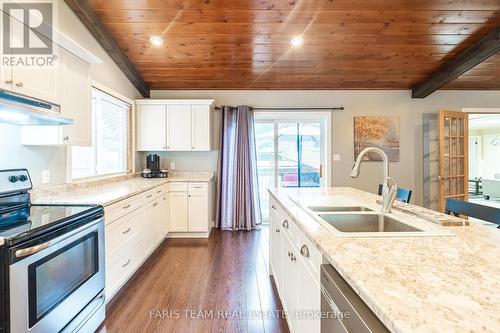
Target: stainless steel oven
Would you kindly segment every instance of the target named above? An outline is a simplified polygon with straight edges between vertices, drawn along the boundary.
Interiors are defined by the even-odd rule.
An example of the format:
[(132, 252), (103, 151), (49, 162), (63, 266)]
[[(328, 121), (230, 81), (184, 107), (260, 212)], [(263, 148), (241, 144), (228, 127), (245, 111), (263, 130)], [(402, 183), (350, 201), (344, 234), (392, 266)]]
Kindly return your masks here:
[(104, 260), (104, 225), (102, 217), (82, 221), (76, 226), (64, 230), (58, 230), (29, 240), (10, 249), (9, 281), (10, 315), (10, 331), (15, 333), (80, 332), (93, 332), (104, 317), (104, 290), (105, 283)]

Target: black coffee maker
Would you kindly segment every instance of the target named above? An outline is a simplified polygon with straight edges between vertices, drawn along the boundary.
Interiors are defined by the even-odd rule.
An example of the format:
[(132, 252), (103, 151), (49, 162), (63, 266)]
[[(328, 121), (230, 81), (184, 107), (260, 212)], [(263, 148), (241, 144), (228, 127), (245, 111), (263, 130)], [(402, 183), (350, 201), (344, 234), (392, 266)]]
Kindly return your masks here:
[(161, 170), (160, 165), (160, 159), (159, 155), (155, 154), (149, 154), (146, 158), (146, 169), (142, 171), (142, 176), (146, 178), (166, 178), (168, 174), (168, 170)]

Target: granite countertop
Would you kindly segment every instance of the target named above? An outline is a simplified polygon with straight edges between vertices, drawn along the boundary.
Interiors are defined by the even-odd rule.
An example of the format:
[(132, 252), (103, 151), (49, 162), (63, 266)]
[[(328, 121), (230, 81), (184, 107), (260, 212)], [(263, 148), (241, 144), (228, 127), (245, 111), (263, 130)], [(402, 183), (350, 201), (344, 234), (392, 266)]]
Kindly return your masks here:
[(209, 172), (171, 172), (167, 178), (144, 178), (136, 175), (130, 176), (123, 176), (100, 180), (62, 185), (46, 188), (36, 189), (31, 191), (31, 201), (35, 204), (97, 204), (107, 206), (156, 187), (164, 185), (170, 182), (210, 182), (213, 177), (213, 173)]
[(435, 237), (370, 237), (358, 238), (337, 236), (309, 215), (290, 199), (309, 200), (320, 205), (323, 199), (343, 203), (350, 202), (376, 209), (379, 196), (351, 188), (317, 188), (313, 189), (277, 189), (269, 191), (306, 235), (387, 327), (392, 332), (497, 332), (500, 325), (500, 230), (474, 223), (467, 226), (443, 226), (426, 221), (414, 215), (405, 215), (404, 219), (421, 225), (426, 224), (429, 228), (446, 230), (451, 235)]

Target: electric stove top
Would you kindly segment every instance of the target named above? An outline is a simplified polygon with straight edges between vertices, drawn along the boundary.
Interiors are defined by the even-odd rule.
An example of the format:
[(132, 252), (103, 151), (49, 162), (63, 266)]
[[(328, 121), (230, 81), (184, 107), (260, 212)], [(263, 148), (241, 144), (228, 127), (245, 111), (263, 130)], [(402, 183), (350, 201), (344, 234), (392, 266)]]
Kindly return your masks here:
[(0, 215), (0, 238), (4, 238), (4, 243), (12, 243), (16, 240), (25, 238), (31, 235), (38, 234), (43, 231), (51, 230), (55, 227), (61, 227), (69, 223), (75, 219), (102, 212), (101, 207), (90, 205), (31, 205), (28, 207), (4, 213)]
[(16, 169), (14, 170), (0, 170), (0, 245), (12, 245), (53, 230), (64, 227), (77, 221), (80, 222), (88, 218), (95, 218), (96, 215), (103, 215), (103, 207), (95, 205), (31, 205), (28, 191), (32, 186), (28, 171), (25, 169)]

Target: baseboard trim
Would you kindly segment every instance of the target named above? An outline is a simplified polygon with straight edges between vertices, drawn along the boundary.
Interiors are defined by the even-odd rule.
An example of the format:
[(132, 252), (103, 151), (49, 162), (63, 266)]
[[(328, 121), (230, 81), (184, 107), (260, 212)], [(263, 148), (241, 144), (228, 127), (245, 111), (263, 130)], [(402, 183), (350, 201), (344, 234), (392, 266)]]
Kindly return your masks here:
[(212, 228), (209, 228), (211, 229), (207, 232), (170, 232), (167, 234), (167, 238), (173, 238), (171, 239), (180, 238), (209, 238)]

